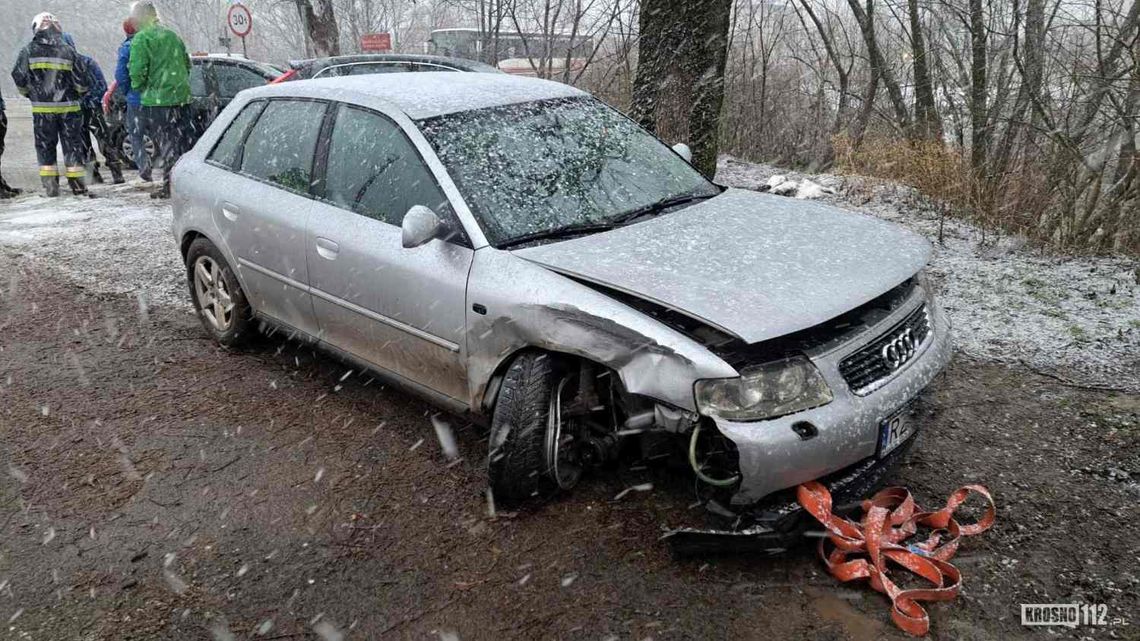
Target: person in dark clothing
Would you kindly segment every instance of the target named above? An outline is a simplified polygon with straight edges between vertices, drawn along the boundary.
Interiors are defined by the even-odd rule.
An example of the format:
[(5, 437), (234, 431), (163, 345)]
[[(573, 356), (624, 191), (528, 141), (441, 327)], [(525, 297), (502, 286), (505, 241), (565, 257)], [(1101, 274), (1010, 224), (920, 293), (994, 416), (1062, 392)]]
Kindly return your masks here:
[(154, 141), (164, 174), (163, 186), (152, 194), (152, 198), (169, 198), (171, 173), (178, 158), (190, 148), (192, 139), (189, 78), (191, 63), (184, 44), (178, 35), (160, 23), (153, 3), (149, 0), (141, 0), (132, 5), (131, 16), (138, 30), (132, 42), (129, 59), (129, 72), (132, 87), (140, 92), (146, 131)]
[[(2, 94), (0, 94), (0, 160), (2, 158), (5, 147), (5, 140), (7, 128), (7, 122), (4, 99)], [(22, 190), (14, 188), (8, 185), (4, 179), (0, 170), (0, 199), (6, 199), (14, 197), (22, 193)]]
[(41, 181), (48, 196), (59, 196), (59, 188), (56, 146), (61, 143), (64, 152), (67, 180), (73, 194), (87, 195), (84, 177), (83, 119), (80, 100), (87, 91), (87, 66), (74, 49), (63, 41), (61, 28), (57, 19), (50, 13), (40, 13), (33, 19), (34, 38), (20, 53), (11, 75), (18, 90), (31, 100), (36, 151), (40, 169)]
[[(103, 115), (101, 99), (107, 89), (107, 83), (101, 68), (95, 60), (89, 56), (79, 53), (86, 65), (88, 73), (87, 81), (88, 91), (80, 100), (82, 111), (85, 131), (82, 137), (85, 150), (85, 160), (92, 164), (91, 177), (94, 183), (103, 183), (104, 179), (99, 171), (99, 164), (92, 137), (98, 145), (115, 184), (125, 183), (122, 172), (123, 159), (119, 147), (113, 143), (110, 130)], [(73, 37), (68, 33), (63, 33), (63, 40), (77, 50)]]

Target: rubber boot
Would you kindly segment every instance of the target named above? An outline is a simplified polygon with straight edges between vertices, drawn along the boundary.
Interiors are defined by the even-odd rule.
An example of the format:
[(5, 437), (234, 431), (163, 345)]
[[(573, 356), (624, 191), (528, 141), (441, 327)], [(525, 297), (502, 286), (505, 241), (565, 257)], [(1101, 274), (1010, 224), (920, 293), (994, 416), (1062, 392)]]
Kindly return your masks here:
[(105, 182), (100, 172), (98, 163), (97, 162), (91, 172), (91, 175), (93, 184), (102, 184)]
[(110, 170), (113, 184), (121, 184), (125, 183), (121, 167), (117, 165), (108, 165), (108, 169)]
[(21, 190), (10, 187), (4, 180), (2, 176), (0, 176), (0, 199), (10, 199), (20, 194)]
[(58, 197), (60, 194), (60, 190), (58, 176), (41, 176), (41, 182), (47, 197)]
[(17, 196), (22, 193), (22, 190), (11, 186), (6, 182), (0, 173), (0, 198), (9, 198)]
[(89, 193), (84, 183), (82, 178), (68, 178), (67, 181), (70, 188), (73, 194), (80, 196), (88, 195)]

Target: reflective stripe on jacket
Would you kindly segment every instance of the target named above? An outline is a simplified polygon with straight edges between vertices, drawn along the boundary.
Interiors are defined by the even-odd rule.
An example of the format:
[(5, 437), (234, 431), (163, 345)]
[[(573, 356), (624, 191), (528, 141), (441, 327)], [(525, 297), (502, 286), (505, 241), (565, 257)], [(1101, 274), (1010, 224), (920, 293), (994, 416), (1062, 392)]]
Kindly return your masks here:
[(47, 29), (36, 33), (32, 40), (20, 53), (11, 74), (17, 89), (32, 101), (32, 113), (68, 113), (80, 110), (80, 101), (88, 89), (88, 71), (87, 64), (74, 48), (64, 42), (61, 33), (53, 29)]

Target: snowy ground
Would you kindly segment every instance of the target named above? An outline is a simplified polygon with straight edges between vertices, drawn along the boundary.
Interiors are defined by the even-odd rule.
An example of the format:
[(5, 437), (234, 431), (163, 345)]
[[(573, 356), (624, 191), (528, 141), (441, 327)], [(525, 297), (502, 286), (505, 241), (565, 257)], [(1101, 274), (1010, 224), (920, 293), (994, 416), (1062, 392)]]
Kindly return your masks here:
[[(895, 221), (925, 235), (935, 246), (930, 270), (952, 320), (959, 349), (971, 355), (993, 361), (1024, 365), (1079, 383), (1140, 391), (1140, 271), (1136, 261), (1110, 258), (1062, 259), (1042, 256), (1010, 237), (982, 244), (979, 230), (957, 221), (945, 222), (943, 242), (938, 243), (938, 217), (921, 206), (908, 189), (868, 179), (823, 175), (810, 177), (821, 189), (808, 185), (814, 196), (835, 204)], [(31, 195), (0, 205), (0, 243), (44, 265), (51, 265), (69, 280), (97, 293), (126, 293), (141, 297), (142, 304), (187, 306), (184, 281), (170, 227), (169, 204), (150, 200), (143, 186), (136, 184), (98, 188), (101, 198), (83, 199), (68, 196), (53, 200)], [(721, 184), (756, 189), (775, 175), (785, 175), (788, 181), (802, 181), (805, 176), (724, 157), (717, 174)]]
[(135, 181), (119, 186), (95, 186), (99, 198), (80, 198), (71, 196), (49, 199), (33, 194), (0, 204), (0, 245), (11, 247), (18, 255), (54, 269), (71, 281), (94, 293), (129, 294), (140, 297), (142, 304), (187, 305), (183, 276), (171, 230), (171, 215), (168, 203), (149, 199), (150, 185)]
[(721, 157), (717, 180), (727, 186), (758, 189), (776, 176), (785, 176), (780, 186), (792, 197), (797, 193), (787, 183), (808, 179), (812, 196), (836, 205), (893, 221), (924, 235), (935, 246), (930, 271), (954, 326), (956, 345), (965, 353), (988, 360), (1023, 365), (1078, 383), (1140, 391), (1140, 262), (1117, 258), (1063, 258), (1042, 256), (1019, 239), (985, 234), (967, 223), (946, 219), (940, 243), (938, 214), (922, 205), (912, 190), (895, 184), (858, 177), (795, 174), (778, 168)]

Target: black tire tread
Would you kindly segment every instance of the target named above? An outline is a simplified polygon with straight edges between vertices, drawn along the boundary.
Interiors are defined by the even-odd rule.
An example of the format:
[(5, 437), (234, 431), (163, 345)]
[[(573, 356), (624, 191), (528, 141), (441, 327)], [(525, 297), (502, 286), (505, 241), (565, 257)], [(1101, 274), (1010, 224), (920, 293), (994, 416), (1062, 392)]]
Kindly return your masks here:
[(555, 481), (545, 462), (545, 441), (551, 395), (556, 375), (555, 359), (550, 354), (539, 352), (527, 352), (517, 356), (507, 370), (496, 404), (492, 425), (492, 434), (497, 434), (502, 429), (508, 429), (506, 439), (497, 450), (490, 452), (488, 468), (490, 485), (496, 501), (508, 504), (516, 504), (546, 499), (557, 490)]

